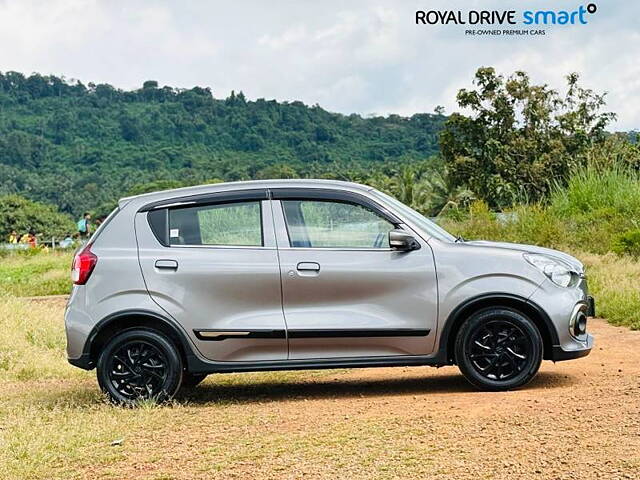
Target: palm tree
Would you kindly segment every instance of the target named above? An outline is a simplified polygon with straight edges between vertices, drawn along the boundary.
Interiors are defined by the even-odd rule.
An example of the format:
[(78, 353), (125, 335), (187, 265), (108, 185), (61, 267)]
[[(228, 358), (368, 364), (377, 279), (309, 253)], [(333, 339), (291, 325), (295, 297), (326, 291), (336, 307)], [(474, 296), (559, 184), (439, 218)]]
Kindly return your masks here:
[(392, 186), (395, 197), (402, 202), (421, 212), (426, 213), (429, 209), (431, 192), (432, 188), (428, 180), (422, 178), (421, 172), (416, 168), (411, 166), (405, 166), (400, 169), (399, 174), (393, 180)]
[(469, 206), (476, 198), (475, 194), (468, 188), (463, 186), (455, 186), (451, 183), (446, 171), (441, 172), (439, 171), (433, 171), (429, 177), (429, 181), (431, 188), (431, 193), (430, 202), (432, 211), (436, 217), (449, 209), (454, 208), (464, 208)]

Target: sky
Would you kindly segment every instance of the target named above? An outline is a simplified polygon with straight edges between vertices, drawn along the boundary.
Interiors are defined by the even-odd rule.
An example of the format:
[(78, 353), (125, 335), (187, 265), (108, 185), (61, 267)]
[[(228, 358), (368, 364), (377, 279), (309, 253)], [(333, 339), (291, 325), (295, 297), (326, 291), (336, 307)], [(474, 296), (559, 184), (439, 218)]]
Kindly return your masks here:
[(607, 94), (607, 109), (619, 114), (613, 130), (640, 130), (640, 2), (624, 0), (594, 0), (598, 12), (588, 16), (588, 25), (546, 27), (545, 36), (468, 36), (460, 25), (415, 25), (415, 10), (489, 10), (517, 10), (519, 15), (525, 9), (573, 10), (590, 2), (577, 0), (441, 0), (261, 1), (29, 0), (0, 0), (0, 71), (36, 72), (96, 83), (109, 83), (123, 89), (138, 89), (145, 80), (153, 79), (164, 85), (185, 88), (196, 86), (210, 87), (217, 98), (227, 97), (231, 90), (243, 91), (249, 99), (264, 98), (317, 104), (330, 111), (368, 115), (429, 113), (442, 104), (447, 114), (456, 111), (455, 94), (461, 88), (470, 86), (476, 68), (491, 65), (506, 76), (517, 69), (527, 71), (535, 83), (546, 83), (562, 92), (566, 73), (579, 72), (584, 86)]

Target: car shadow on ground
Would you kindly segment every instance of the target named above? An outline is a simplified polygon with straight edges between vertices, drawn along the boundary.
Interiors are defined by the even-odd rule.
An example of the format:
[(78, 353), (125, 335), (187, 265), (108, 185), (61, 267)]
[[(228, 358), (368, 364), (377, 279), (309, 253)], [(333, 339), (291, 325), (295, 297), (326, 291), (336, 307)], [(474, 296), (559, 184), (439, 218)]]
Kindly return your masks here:
[[(477, 393), (482, 396), (491, 393), (481, 392), (473, 387), (459, 374), (446, 375), (376, 379), (342, 379), (338, 378), (331, 380), (290, 380), (235, 384), (216, 384), (214, 375), (210, 377), (204, 383), (194, 388), (182, 390), (175, 399), (194, 404), (221, 403), (260, 403), (283, 400), (307, 400), (337, 398), (395, 396), (400, 395)], [(555, 373), (541, 372), (523, 389), (530, 390), (560, 388), (571, 385), (577, 381), (573, 376)]]

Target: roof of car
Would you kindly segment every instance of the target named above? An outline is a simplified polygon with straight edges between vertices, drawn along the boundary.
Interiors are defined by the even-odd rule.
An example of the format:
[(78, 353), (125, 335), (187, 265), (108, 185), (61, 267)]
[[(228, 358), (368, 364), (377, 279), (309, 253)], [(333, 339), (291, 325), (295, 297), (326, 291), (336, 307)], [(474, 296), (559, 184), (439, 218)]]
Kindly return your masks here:
[(140, 200), (141, 202), (162, 200), (179, 196), (185, 196), (228, 191), (241, 190), (260, 188), (326, 188), (356, 191), (369, 191), (373, 189), (372, 187), (356, 183), (335, 180), (315, 179), (278, 179), (276, 180), (261, 180), (234, 182), (227, 182), (186, 187), (143, 194), (134, 196), (124, 197), (119, 200), (119, 205), (121, 208), (126, 204), (133, 200)]

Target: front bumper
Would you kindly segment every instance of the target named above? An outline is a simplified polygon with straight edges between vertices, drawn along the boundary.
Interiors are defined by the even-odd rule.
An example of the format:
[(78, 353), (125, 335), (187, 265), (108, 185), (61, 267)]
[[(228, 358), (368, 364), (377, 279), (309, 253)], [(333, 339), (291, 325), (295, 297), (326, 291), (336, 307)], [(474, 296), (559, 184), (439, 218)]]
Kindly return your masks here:
[[(573, 338), (575, 341), (570, 344), (572, 348), (567, 349), (560, 345), (555, 345), (552, 347), (551, 360), (555, 362), (580, 358), (587, 356), (592, 350), (594, 342), (594, 337), (589, 334), (584, 334)], [(595, 317), (595, 301), (593, 297), (588, 294), (580, 310), (589, 317)], [(570, 321), (570, 330), (573, 330), (574, 326), (574, 317)], [(580, 303), (576, 306), (580, 308)]]
[(581, 344), (578, 348), (567, 350), (563, 349), (562, 346), (557, 345), (552, 347), (551, 357), (550, 359), (555, 362), (567, 360), (575, 359), (587, 356), (591, 351), (593, 347), (594, 342), (594, 338), (591, 334), (587, 334), (585, 342), (580, 342)]
[(581, 328), (576, 328), (576, 321), (584, 322), (584, 316), (591, 317), (595, 314), (595, 303), (588, 293), (586, 279), (581, 279), (580, 283), (574, 288), (560, 288), (549, 280), (542, 283), (529, 299), (531, 303), (538, 306), (547, 316), (550, 329), (550, 340), (545, 351), (544, 360), (561, 361), (583, 357), (589, 354), (593, 346), (594, 338)]

